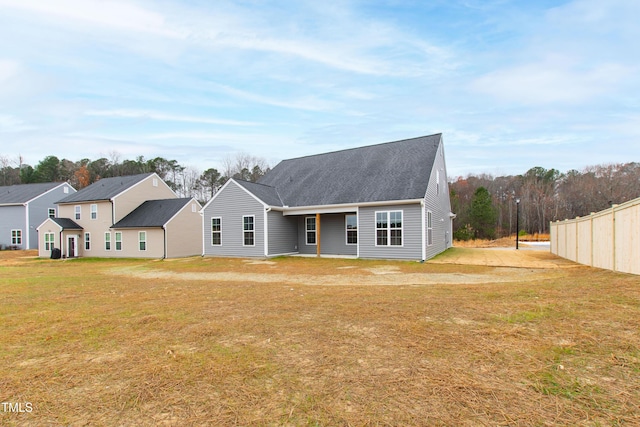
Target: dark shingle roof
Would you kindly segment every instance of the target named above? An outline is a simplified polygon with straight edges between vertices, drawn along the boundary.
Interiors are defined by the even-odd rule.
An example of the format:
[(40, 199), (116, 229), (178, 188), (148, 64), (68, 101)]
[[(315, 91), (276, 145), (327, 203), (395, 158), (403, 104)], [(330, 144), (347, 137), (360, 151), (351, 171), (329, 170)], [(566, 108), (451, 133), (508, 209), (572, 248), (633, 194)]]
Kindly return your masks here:
[(99, 180), (75, 193), (64, 198), (56, 203), (67, 203), (93, 201), (108, 200), (153, 174), (153, 173), (142, 174), (118, 177), (104, 178)]
[(156, 227), (160, 227), (167, 223), (170, 219), (188, 203), (193, 199), (189, 198), (177, 198), (175, 199), (167, 199), (147, 201), (142, 204), (122, 219), (112, 226), (112, 228), (133, 228)]
[(274, 188), (285, 206), (308, 206), (397, 200), (420, 199), (425, 196), (435, 158), (441, 139), (442, 134), (428, 136), (333, 152), (282, 161), (258, 182)]
[(78, 230), (82, 230), (83, 228), (72, 220), (68, 218), (51, 218), (51, 220), (58, 224), (63, 230), (70, 229)]
[(0, 205), (7, 204), (22, 204), (62, 184), (61, 182), (53, 182), (49, 183), (44, 183), (24, 184), (8, 186), (0, 186)]
[(261, 200), (266, 204), (272, 206), (283, 206), (282, 200), (280, 198), (275, 188), (267, 185), (240, 180), (235, 180), (237, 183), (249, 191)]

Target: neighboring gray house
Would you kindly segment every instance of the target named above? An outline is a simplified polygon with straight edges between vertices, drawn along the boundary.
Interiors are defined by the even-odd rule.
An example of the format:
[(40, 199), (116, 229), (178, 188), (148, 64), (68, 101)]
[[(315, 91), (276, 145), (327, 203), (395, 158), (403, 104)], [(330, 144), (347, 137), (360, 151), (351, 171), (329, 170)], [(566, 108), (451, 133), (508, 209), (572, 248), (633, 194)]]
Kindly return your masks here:
[(38, 236), (35, 228), (49, 217), (57, 217), (57, 211), (55, 202), (77, 191), (72, 186), (65, 182), (55, 182), (51, 183), (45, 183), (25, 184), (0, 187), (0, 247), (12, 247), (20, 249), (38, 249)]
[(451, 213), (442, 134), (429, 136), (286, 160), (280, 163), (256, 184), (231, 178), (203, 208), (204, 234), (203, 255), (265, 257), (289, 254), (341, 255), (365, 258), (406, 259), (427, 260), (451, 246), (452, 222), (455, 215)]

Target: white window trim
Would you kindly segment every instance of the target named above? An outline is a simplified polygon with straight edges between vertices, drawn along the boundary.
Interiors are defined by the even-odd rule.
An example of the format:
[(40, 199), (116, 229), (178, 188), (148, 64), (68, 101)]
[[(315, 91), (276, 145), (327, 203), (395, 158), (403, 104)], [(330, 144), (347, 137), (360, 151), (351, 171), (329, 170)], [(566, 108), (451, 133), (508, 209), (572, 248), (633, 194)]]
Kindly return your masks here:
[[(98, 216), (98, 205), (96, 204), (91, 204), (90, 207), (90, 219), (93, 220), (97, 220)], [(94, 216), (95, 213), (95, 218)]]
[[(111, 251), (112, 249), (111, 250), (112, 245), (111, 232), (105, 232), (104, 246), (104, 250), (107, 251)], [(109, 248), (107, 248), (107, 243), (109, 243)], [(107, 238), (108, 235), (108, 240)]]
[[(91, 251), (91, 233), (89, 232), (85, 232), (83, 236), (83, 249), (86, 251)], [(87, 249), (87, 242), (89, 247)]]
[[(115, 251), (117, 251), (118, 252), (123, 250), (123, 233), (121, 232), (115, 232), (114, 245)], [(117, 244), (120, 243), (120, 249), (118, 249)], [(120, 235), (120, 239), (118, 241), (118, 235)]]
[[(211, 246), (222, 246), (222, 217), (211, 217), (210, 225), (211, 235)], [(213, 237), (214, 233), (213, 226), (213, 220), (218, 218), (220, 226), (220, 231), (215, 231), (215, 233), (219, 233), (220, 237), (220, 243), (218, 244), (214, 244), (214, 240)], [(244, 218), (243, 220), (243, 228), (244, 226)], [(243, 243), (244, 241), (244, 233), (243, 235)], [(255, 229), (255, 224), (254, 227)]]
[(55, 233), (51, 232), (44, 232), (44, 237), (45, 251), (51, 251), (55, 246)]
[[(23, 238), (22, 237), (22, 230), (20, 229), (12, 229), (11, 232), (11, 245), (22, 245)], [(15, 238), (14, 235), (14, 231), (15, 233)]]
[(427, 209), (426, 231), (427, 235), (426, 239), (427, 243), (427, 246), (432, 246), (433, 244), (433, 223), (432, 219), (433, 219), (432, 211), (428, 210)]
[[(138, 251), (141, 252), (146, 252), (147, 250), (147, 232), (145, 231), (138, 231)], [(144, 249), (141, 249), (141, 244), (144, 243)], [(144, 239), (141, 238), (144, 237)]]
[(74, 216), (75, 220), (81, 220), (82, 215), (81, 214), (82, 208), (81, 210), (81, 205), (75, 205), (74, 208)]
[[(345, 244), (349, 246), (353, 246), (357, 245), (359, 240), (358, 227), (358, 219), (357, 214), (345, 214)], [(348, 235), (349, 231), (355, 231), (347, 229), (348, 225), (347, 217), (354, 216), (356, 217), (356, 230), (355, 228), (356, 236), (356, 243), (349, 243)]]
[[(245, 247), (255, 247), (256, 237), (256, 230), (255, 215), (243, 215), (242, 218), (242, 246)], [(251, 230), (245, 230), (244, 227), (245, 218), (249, 218), (249, 217), (253, 219), (253, 229)], [(253, 244), (249, 245), (245, 244), (245, 232), (249, 232), (253, 233)]]
[[(318, 237), (317, 234), (317, 224), (316, 217), (314, 216), (305, 216), (305, 245), (310, 246), (317, 246)], [(308, 230), (307, 225), (307, 219), (313, 219), (314, 221), (314, 226), (315, 224), (314, 230)], [(315, 243), (309, 243), (308, 240), (308, 233), (311, 233), (309, 232), (313, 232), (315, 237), (314, 240)]]
[[(404, 231), (404, 211), (396, 209), (397, 210), (381, 211), (374, 211), (374, 239), (375, 247), (386, 247), (399, 248), (404, 247), (405, 238)], [(387, 225), (386, 229), (387, 233), (387, 245), (379, 245), (377, 238), (377, 230), (384, 230), (377, 227), (377, 217), (378, 213), (387, 213)], [(400, 212), (402, 219), (402, 226), (399, 228), (391, 228), (391, 214), (396, 212)], [(401, 230), (401, 245), (391, 245), (391, 230)]]
[[(57, 212), (55, 208), (48, 208), (47, 215), (48, 218), (55, 218), (57, 216)], [(51, 216), (51, 215), (53, 211), (53, 216)]]

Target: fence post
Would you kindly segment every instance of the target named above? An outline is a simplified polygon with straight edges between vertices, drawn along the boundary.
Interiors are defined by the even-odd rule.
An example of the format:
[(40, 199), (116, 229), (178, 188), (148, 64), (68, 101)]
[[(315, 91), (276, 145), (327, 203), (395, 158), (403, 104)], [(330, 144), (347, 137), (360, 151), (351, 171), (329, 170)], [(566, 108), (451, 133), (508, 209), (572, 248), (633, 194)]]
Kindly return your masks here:
[(594, 212), (590, 212), (590, 227), (591, 233), (590, 231), (591, 236), (591, 240), (590, 261), (590, 266), (593, 267), (594, 265), (594, 246), (595, 248), (594, 239), (594, 233), (593, 220)]
[(612, 270), (617, 272), (616, 267), (616, 228), (615, 213), (615, 209), (617, 206), (616, 204), (612, 204), (611, 208), (612, 214), (612, 221), (613, 237), (612, 235), (613, 243), (612, 252), (613, 252), (612, 256), (613, 260)]

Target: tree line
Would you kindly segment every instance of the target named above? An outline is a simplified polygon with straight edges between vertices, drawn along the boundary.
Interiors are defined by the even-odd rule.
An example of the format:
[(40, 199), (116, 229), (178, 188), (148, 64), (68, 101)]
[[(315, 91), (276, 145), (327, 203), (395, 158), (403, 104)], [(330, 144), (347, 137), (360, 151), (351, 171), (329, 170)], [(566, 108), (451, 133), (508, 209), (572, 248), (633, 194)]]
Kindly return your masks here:
[[(627, 201), (640, 197), (640, 163), (631, 163), (606, 164), (587, 167), (580, 171), (574, 170), (562, 173), (555, 169), (547, 169), (540, 167), (532, 168), (522, 175), (494, 177), (486, 174), (470, 175), (465, 178), (460, 177), (449, 183), (452, 206), (452, 211), (457, 214), (454, 224), (454, 237), (458, 239), (493, 238), (508, 236), (516, 233), (516, 214), (519, 210), (519, 233), (544, 234), (549, 233), (549, 222), (588, 215)], [(517, 207), (516, 200), (521, 201)]]
[(14, 159), (0, 154), (0, 185), (5, 186), (10, 185), (47, 182), (67, 182), (79, 190), (103, 178), (155, 172), (174, 190), (179, 197), (193, 197), (202, 202), (209, 200), (230, 177), (255, 182), (271, 169), (268, 162), (263, 158), (239, 152), (234, 156), (229, 156), (223, 160), (221, 170), (210, 168), (204, 171), (188, 166), (181, 165), (177, 161), (158, 157), (149, 160), (140, 155), (134, 159), (121, 159), (120, 153), (112, 152), (108, 156), (93, 160), (86, 158), (75, 161), (59, 158), (53, 155), (47, 156), (34, 166), (24, 163), (21, 155)]

